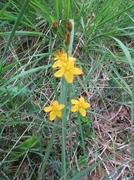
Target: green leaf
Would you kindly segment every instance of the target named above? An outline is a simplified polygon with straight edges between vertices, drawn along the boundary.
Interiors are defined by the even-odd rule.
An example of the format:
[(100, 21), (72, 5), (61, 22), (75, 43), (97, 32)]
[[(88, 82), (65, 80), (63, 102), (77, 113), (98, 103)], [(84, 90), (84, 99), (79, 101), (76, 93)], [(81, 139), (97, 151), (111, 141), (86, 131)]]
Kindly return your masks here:
[(38, 141), (38, 137), (36, 136), (32, 136), (34, 137), (30, 137), (30, 138), (25, 140), (24, 142), (17, 146), (13, 149), (13, 155), (15, 158), (16, 159), (23, 156), (23, 155), (33, 147), (35, 146), (35, 145)]
[(20, 146), (20, 148), (26, 148), (24, 149), (28, 150), (34, 146), (38, 141), (38, 137), (36, 136), (32, 136), (34, 137), (31, 137), (23, 142)]
[(128, 49), (119, 39), (112, 37), (119, 45), (122, 50), (124, 53), (126, 57), (126, 59), (127, 59), (130, 66), (133, 74), (134, 74), (134, 66), (130, 53)]
[(91, 131), (87, 133), (88, 138), (89, 137), (92, 137), (93, 136), (93, 132)]
[(7, 90), (10, 94), (11, 95), (13, 96), (19, 94), (21, 96), (27, 96), (27, 95), (29, 92), (28, 86), (27, 88), (26, 86), (24, 87), (20, 85), (18, 86), (8, 85), (6, 88)]
[(75, 124), (78, 125), (79, 123), (79, 119), (77, 119), (76, 121), (75, 119)]
[(32, 136), (34, 137), (29, 137), (31, 138), (27, 139), (22, 143), (14, 148), (13, 151), (19, 153), (17, 154), (21, 153), (20, 154), (19, 156), (24, 154), (25, 152), (30, 150), (30, 147), (31, 149), (34, 145), (35, 147), (35, 145), (38, 141), (38, 137), (36, 136)]
[(92, 119), (87, 117), (83, 117), (80, 119), (84, 122), (90, 122), (91, 120)]
[(39, 106), (33, 103), (33, 105), (31, 102), (27, 102), (25, 105), (25, 109), (26, 109), (31, 112), (35, 112), (33, 113), (39, 112), (40, 109)]

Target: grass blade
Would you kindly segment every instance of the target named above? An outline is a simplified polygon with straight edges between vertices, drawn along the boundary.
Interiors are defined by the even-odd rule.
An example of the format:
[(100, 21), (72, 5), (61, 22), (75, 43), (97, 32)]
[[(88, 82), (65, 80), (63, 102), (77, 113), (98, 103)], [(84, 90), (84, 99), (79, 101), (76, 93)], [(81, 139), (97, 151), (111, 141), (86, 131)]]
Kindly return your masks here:
[(31, 0), (26, 0), (23, 5), (21, 10), (20, 11), (20, 12), (17, 18), (13, 27), (10, 35), (7, 41), (7, 43), (5, 47), (4, 51), (2, 55), (2, 58), (0, 64), (0, 72), (2, 72), (2, 63), (6, 55), (6, 53), (8, 49), (13, 37), (18, 26), (22, 18), (24, 13), (25, 13), (27, 7), (30, 1)]

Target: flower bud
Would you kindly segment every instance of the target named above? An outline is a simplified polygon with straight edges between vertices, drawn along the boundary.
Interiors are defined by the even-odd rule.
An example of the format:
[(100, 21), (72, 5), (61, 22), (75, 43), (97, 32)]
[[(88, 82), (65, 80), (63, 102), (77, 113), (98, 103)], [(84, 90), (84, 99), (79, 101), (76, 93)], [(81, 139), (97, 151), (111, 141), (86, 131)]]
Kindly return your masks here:
[(70, 21), (67, 22), (67, 27), (70, 32), (72, 31), (72, 22)]
[(66, 36), (66, 43), (65, 41), (66, 46), (69, 46), (70, 42), (70, 33), (71, 32), (67, 31)]
[(58, 24), (55, 20), (52, 24), (52, 27), (56, 32), (58, 28)]

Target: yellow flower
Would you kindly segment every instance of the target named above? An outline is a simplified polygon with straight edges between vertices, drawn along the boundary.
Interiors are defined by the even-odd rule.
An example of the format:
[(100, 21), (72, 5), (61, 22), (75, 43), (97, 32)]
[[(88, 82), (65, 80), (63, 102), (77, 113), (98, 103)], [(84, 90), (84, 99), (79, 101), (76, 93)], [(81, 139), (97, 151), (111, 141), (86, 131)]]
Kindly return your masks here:
[(86, 100), (82, 97), (81, 96), (78, 100), (72, 99), (71, 102), (74, 106), (70, 109), (72, 110), (70, 111), (75, 112), (79, 111), (82, 116), (85, 116), (86, 114), (86, 109), (90, 107), (90, 104), (84, 101)]
[(66, 106), (63, 104), (58, 104), (58, 101), (55, 100), (50, 106), (44, 108), (45, 113), (46, 112), (50, 112), (49, 118), (51, 122), (52, 121), (57, 117), (61, 118), (62, 117), (62, 113), (61, 110)]
[(58, 68), (58, 71), (53, 75), (56, 77), (60, 77), (64, 76), (67, 82), (68, 83), (72, 83), (74, 78), (74, 75), (80, 75), (84, 73), (81, 71), (82, 70), (74, 66), (75, 58), (71, 57), (68, 57), (68, 60), (63, 62), (64, 61), (56, 61), (53, 65), (52, 67), (54, 68)]
[(63, 49), (60, 49), (56, 50), (53, 54), (55, 62), (56, 61), (60, 60), (61, 61), (66, 61), (67, 59), (67, 54)]
[[(68, 60), (68, 54), (64, 51), (66, 50), (60, 49), (56, 50), (53, 54), (54, 58), (55, 61), (59, 62), (63, 61), (61, 62), (66, 62)], [(75, 62), (76, 59), (72, 57), (69, 57), (70, 58), (74, 60)]]

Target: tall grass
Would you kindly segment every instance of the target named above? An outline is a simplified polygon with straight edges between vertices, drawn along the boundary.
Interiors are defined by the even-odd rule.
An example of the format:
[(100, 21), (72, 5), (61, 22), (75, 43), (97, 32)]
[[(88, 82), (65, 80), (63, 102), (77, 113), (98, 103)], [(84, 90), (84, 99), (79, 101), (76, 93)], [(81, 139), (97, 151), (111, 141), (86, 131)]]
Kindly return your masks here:
[[(134, 1), (116, 0), (98, 1), (93, 0), (89, 1), (84, 0), (78, 1), (60, 0), (48, 1), (38, 0), (29, 1), (8, 0), (0, 2), (0, 63), (0, 150), (0, 167), (1, 165), (0, 177), (4, 179), (70, 179), (75, 180), (83, 178), (90, 179), (96, 178), (101, 179), (123, 179), (132, 177), (133, 168), (132, 163), (134, 158), (133, 141), (134, 105), (134, 50), (133, 46), (134, 38), (133, 28), (134, 18)], [(74, 27), (68, 52), (77, 58), (77, 65), (81, 67), (84, 73), (83, 77), (76, 79), (68, 88), (69, 95), (66, 100), (83, 95), (90, 102), (91, 106), (87, 113), (87, 118), (79, 119), (74, 115), (63, 114), (64, 120), (67, 115), (67, 120), (64, 125), (59, 121), (49, 122), (47, 114), (43, 112), (43, 107), (47, 105), (54, 99), (58, 99), (62, 82), (53, 77), (52, 66), (52, 54), (56, 49), (65, 47), (65, 31), (66, 27), (65, 22), (70, 18), (74, 23)], [(61, 29), (56, 36), (51, 26), (53, 21), (57, 21), (60, 25)], [(60, 97), (61, 103), (65, 98), (65, 93), (67, 89), (64, 85)]]

